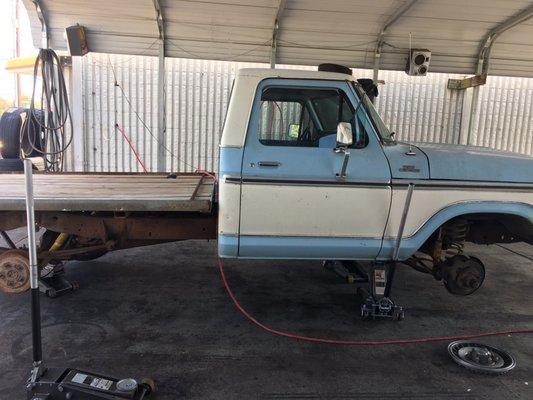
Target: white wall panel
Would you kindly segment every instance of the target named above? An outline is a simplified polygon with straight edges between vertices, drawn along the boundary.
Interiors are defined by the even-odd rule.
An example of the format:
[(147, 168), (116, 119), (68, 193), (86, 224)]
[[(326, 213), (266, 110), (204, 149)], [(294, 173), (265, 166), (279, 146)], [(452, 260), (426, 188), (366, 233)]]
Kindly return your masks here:
[[(133, 152), (114, 125), (120, 124), (149, 170), (154, 172), (157, 167), (157, 148), (161, 145), (157, 140), (157, 58), (146, 56), (107, 55), (91, 53), (81, 59), (83, 129), (76, 129), (79, 134), (83, 133), (83, 166), (86, 171), (142, 171)], [(168, 58), (166, 62), (166, 122), (165, 153), (167, 169), (174, 171), (191, 171), (198, 168), (217, 171), (218, 145), (234, 76), (240, 67), (268, 67), (264, 64)], [(453, 74), (430, 74), (425, 77), (409, 77), (404, 72), (380, 71), (380, 78), (384, 80), (376, 106), (399, 140), (440, 143), (466, 143), (467, 137), (461, 137), (463, 117), (464, 91), (451, 91), (446, 88), (447, 80), (464, 76)], [(475, 116), (470, 140), (471, 144), (533, 155), (533, 78), (489, 77), (488, 84), (480, 88), (478, 112)], [(356, 77), (371, 77), (371, 70), (354, 70)], [(283, 66), (287, 68), (315, 69), (307, 66)], [(117, 83), (116, 87), (111, 64), (114, 68)]]

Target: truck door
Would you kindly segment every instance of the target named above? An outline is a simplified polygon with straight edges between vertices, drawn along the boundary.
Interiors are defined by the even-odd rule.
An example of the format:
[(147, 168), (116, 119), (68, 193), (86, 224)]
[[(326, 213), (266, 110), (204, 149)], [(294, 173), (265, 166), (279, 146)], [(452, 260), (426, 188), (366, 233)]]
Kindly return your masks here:
[[(238, 253), (240, 257), (318, 259), (374, 259), (379, 252), (391, 202), (390, 169), (372, 125), (354, 90), (344, 81), (316, 81), (277, 79), (268, 79), (261, 82), (257, 91), (248, 128), (242, 164), (240, 225)], [(348, 150), (350, 154), (345, 177), (339, 176), (346, 154), (335, 151), (338, 122), (350, 123), (355, 140)]]

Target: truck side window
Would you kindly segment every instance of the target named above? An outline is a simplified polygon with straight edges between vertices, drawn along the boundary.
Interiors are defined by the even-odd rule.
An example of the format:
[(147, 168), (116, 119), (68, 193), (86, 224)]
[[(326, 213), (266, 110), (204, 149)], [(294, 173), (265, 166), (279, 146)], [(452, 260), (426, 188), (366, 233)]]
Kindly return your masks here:
[(299, 132), (299, 128), (302, 117), (303, 106), (300, 102), (294, 101), (290, 101), (262, 100), (261, 105), (261, 110), (259, 122), (260, 139), (269, 142), (284, 142), (297, 141)]
[(258, 130), (259, 141), (264, 145), (275, 146), (324, 147), (334, 147), (338, 122), (351, 122), (354, 137), (362, 138), (353, 147), (364, 147), (366, 143), (366, 136), (363, 125), (355, 115), (355, 111), (344, 93), (337, 89), (313, 89), (285, 87), (271, 87), (264, 90), (261, 97), (261, 106)]

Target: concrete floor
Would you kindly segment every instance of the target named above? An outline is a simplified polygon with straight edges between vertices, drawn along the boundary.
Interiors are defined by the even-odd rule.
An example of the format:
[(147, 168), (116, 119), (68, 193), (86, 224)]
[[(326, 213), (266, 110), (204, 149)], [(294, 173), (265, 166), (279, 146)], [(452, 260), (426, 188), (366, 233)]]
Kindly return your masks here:
[[(367, 347), (330, 346), (299, 342), (265, 333), (242, 317), (229, 300), (221, 283), (216, 264), (216, 242), (181, 242), (112, 253), (92, 262), (72, 262), (68, 264), (68, 277), (81, 283), (80, 290), (56, 299), (42, 298), (45, 361), (49, 366), (73, 366), (120, 376), (151, 377), (158, 381), (159, 390), (154, 399), (492, 399), (533, 399), (533, 335), (522, 335), (481, 339), (485, 343), (501, 347), (515, 354), (518, 365), (510, 374), (499, 376), (476, 375), (455, 365), (448, 357), (445, 342), (418, 345)], [(403, 322), (359, 320), (354, 286), (346, 284), (335, 275), (322, 269), (320, 262), (254, 261), (227, 261), (226, 268), (229, 280), (242, 304), (260, 320), (276, 328), (302, 334), (333, 338), (406, 338), (422, 336), (447, 335), (515, 328), (533, 327), (533, 261), (497, 246), (485, 247), (470, 246), (470, 252), (485, 261), (488, 273), (484, 287), (472, 297), (456, 297), (448, 294), (439, 282), (405, 267), (399, 269), (394, 290), (395, 300), (406, 307), (406, 318)], [(23, 399), (23, 385), (31, 358), (28, 295), (0, 295), (0, 399)], [(509, 247), (533, 258), (532, 246), (517, 244)]]

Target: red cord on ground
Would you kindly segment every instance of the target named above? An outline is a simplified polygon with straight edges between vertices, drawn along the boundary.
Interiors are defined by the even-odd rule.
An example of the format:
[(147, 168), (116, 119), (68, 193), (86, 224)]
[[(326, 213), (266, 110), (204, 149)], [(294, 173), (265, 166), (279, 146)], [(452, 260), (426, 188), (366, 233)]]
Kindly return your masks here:
[(410, 344), (443, 341), (463, 340), (491, 336), (499, 336), (513, 334), (533, 333), (533, 329), (522, 329), (471, 334), (448, 336), (428, 337), (401, 339), (381, 339), (377, 340), (373, 339), (343, 340), (305, 336), (281, 331), (270, 327), (264, 324), (251, 315), (237, 300), (227, 280), (224, 269), (223, 261), (219, 257), (218, 263), (222, 281), (228, 294), (236, 308), (251, 322), (267, 332), (280, 336), (302, 341), (325, 344), (358, 346), (379, 345), (391, 345)]

